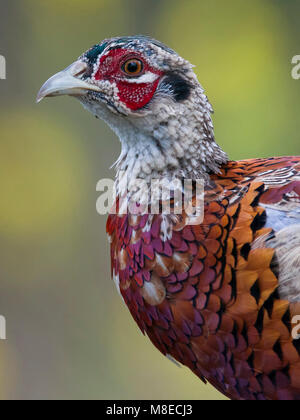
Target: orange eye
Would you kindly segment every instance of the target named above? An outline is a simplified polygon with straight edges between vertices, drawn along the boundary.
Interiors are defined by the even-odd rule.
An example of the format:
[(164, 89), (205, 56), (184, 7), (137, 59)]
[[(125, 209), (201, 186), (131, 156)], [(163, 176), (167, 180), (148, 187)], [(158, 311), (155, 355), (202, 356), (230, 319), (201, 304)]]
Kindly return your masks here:
[(130, 59), (123, 64), (122, 69), (126, 74), (133, 76), (138, 75), (142, 72), (143, 68), (143, 64), (141, 60), (135, 59)]

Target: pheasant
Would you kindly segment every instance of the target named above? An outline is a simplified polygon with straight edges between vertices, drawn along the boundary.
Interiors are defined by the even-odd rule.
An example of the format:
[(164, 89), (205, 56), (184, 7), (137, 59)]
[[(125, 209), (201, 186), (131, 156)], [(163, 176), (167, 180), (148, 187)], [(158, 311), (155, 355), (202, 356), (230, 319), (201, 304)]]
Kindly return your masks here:
[[(115, 212), (108, 215), (107, 230), (110, 242), (112, 274), (122, 298), (142, 332), (147, 335), (161, 353), (188, 367), (204, 382), (208, 382), (232, 400), (300, 400), (300, 341), (296, 335), (294, 321), (300, 313), (300, 157), (288, 157), (232, 161), (216, 142), (211, 117), (213, 110), (194, 72), (191, 64), (162, 43), (145, 36), (108, 38), (91, 48), (65, 70), (55, 75), (44, 84), (38, 95), (38, 103), (45, 97), (64, 95), (76, 96), (84, 107), (97, 117), (103, 119), (120, 138), (122, 152), (116, 164), (117, 172), (116, 199), (118, 210), (120, 201), (131, 190), (121, 185), (124, 178), (128, 179), (131, 186), (138, 179), (149, 185), (153, 179), (164, 179), (171, 184), (176, 179), (204, 180), (203, 215), (201, 222), (195, 224), (185, 209), (176, 213), (174, 206), (174, 193), (168, 196), (173, 205), (169, 214), (161, 212)], [(131, 195), (138, 204), (142, 196), (133, 188)], [(195, 191), (192, 187), (191, 200), (195, 202)]]

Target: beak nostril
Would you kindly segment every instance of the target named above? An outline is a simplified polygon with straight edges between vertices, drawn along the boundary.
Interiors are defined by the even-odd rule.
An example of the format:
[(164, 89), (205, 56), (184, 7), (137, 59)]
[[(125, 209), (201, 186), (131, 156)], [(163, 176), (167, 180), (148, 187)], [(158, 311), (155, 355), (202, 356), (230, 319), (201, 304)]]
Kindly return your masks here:
[(72, 64), (70, 69), (73, 76), (74, 77), (78, 77), (82, 75), (88, 70), (88, 66), (87, 63), (80, 61), (78, 61)]
[(88, 66), (85, 66), (85, 67), (81, 69), (73, 76), (78, 77), (79, 77), (85, 74), (88, 70)]

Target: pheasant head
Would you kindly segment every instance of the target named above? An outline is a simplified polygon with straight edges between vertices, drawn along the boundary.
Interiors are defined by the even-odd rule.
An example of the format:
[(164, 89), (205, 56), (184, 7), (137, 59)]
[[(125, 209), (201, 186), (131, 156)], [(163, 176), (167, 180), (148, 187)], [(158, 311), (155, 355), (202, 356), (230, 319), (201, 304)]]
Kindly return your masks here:
[(48, 96), (68, 95), (76, 97), (95, 116), (104, 120), (120, 138), (122, 149), (121, 154), (117, 162), (117, 169), (128, 173), (131, 178), (142, 178), (148, 180), (154, 177), (184, 177), (189, 178), (204, 177), (211, 173), (216, 173), (221, 165), (227, 162), (227, 156), (215, 142), (211, 114), (213, 110), (193, 70), (193, 66), (171, 49), (157, 41), (143, 36), (107, 39), (91, 48), (66, 69), (50, 78), (42, 87), (37, 98), (38, 102)]

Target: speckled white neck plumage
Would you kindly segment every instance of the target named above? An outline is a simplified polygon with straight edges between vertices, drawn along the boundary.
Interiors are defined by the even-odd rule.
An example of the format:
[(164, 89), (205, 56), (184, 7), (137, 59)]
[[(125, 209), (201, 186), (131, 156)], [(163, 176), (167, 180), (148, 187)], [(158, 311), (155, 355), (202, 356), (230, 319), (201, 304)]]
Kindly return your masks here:
[(122, 171), (128, 174), (128, 178), (141, 178), (149, 181), (153, 178), (167, 177), (171, 178), (175, 177), (192, 179), (206, 178), (208, 173), (217, 173), (221, 165), (227, 162), (227, 156), (215, 141), (211, 116), (212, 108), (194, 74), (193, 84), (198, 83), (192, 91), (190, 98), (182, 103), (176, 102), (168, 97), (161, 96), (154, 98), (151, 108), (151, 112), (143, 111), (143, 117), (129, 118), (128, 123), (123, 125), (116, 130), (120, 138), (122, 147), (121, 155), (116, 163), (117, 172)]

